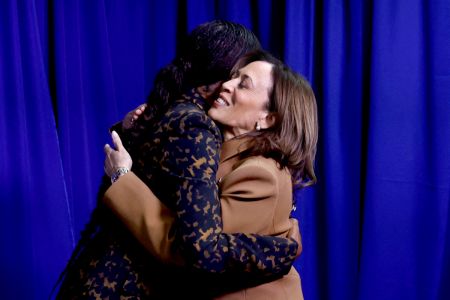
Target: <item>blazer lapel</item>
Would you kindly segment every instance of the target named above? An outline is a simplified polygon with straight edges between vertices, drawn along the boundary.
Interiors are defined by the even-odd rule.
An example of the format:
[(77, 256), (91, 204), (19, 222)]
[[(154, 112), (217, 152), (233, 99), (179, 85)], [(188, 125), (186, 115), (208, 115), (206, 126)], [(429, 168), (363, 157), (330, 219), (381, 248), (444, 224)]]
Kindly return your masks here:
[(248, 149), (250, 145), (249, 144), (250, 138), (243, 137), (245, 138), (235, 138), (228, 141), (224, 142), (221, 148), (220, 161), (218, 171), (216, 178), (219, 184), (222, 178), (232, 171), (234, 165), (239, 159), (239, 154), (244, 151)]

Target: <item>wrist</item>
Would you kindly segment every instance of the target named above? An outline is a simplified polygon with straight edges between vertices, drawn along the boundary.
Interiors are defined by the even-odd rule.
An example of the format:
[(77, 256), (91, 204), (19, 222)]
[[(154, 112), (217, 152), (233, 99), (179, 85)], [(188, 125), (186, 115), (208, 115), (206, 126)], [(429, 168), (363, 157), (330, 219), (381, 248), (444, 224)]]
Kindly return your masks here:
[(111, 183), (113, 183), (117, 181), (120, 177), (124, 175), (130, 171), (130, 169), (126, 167), (118, 167), (114, 173), (113, 171), (113, 173), (110, 178), (111, 178)]

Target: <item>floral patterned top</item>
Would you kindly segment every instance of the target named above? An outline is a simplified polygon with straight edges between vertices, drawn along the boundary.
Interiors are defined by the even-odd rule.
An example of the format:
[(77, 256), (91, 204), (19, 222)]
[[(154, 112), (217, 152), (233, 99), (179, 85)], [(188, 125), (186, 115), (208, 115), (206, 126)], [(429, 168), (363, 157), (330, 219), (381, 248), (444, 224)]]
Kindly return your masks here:
[(221, 134), (219, 128), (206, 114), (207, 106), (205, 100), (192, 90), (177, 101), (155, 122), (153, 116), (147, 109), (135, 129), (124, 134), (119, 132), (126, 147), (133, 157), (133, 170), (169, 208), (176, 212), (177, 220), (175, 236), (177, 241), (174, 245), (187, 263), (185, 268), (162, 266), (144, 250), (124, 227), (112, 218), (107, 218), (114, 226), (103, 226), (93, 238), (95, 247), (87, 247), (76, 264), (69, 269), (58, 296), (62, 299), (72, 299), (79, 295), (90, 295), (95, 299), (122, 297), (126, 299), (138, 299), (142, 297), (166, 298), (173, 285), (166, 282), (176, 282), (182, 295), (186, 296), (203, 278), (202, 291), (207, 280), (211, 290), (218, 289), (217, 278), (239, 279), (243, 282), (262, 279), (288, 274), (295, 258), (298, 246), (295, 241), (284, 238), (241, 233), (227, 234), (222, 232), (221, 208), (216, 180), (221, 142)]

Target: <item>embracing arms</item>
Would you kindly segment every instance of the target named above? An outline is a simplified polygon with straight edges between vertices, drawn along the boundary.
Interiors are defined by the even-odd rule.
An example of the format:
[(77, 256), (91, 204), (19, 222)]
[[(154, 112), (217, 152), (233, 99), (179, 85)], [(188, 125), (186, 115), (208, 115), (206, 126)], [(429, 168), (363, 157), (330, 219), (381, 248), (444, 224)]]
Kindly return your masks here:
[[(173, 181), (172, 185), (176, 190), (178, 198), (174, 214), (161, 204), (145, 184), (132, 173), (123, 176), (105, 193), (105, 202), (117, 214), (136, 237), (155, 255), (164, 260), (171, 260), (170, 248), (174, 238), (171, 230), (176, 231), (177, 237), (181, 242), (183, 257), (187, 263), (195, 268), (213, 272), (221, 272), (228, 270), (263, 275), (280, 275), (288, 272), (297, 254), (298, 243), (291, 239), (242, 233), (224, 234), (215, 178), (218, 157), (210, 157), (213, 152), (215, 135), (211, 130), (212, 124), (207, 124), (200, 116), (190, 115), (180, 120), (184, 129), (164, 150), (168, 155), (161, 168), (173, 171), (167, 174)], [(180, 158), (180, 151), (191, 155)], [(204, 139), (197, 143), (199, 135)], [(119, 152), (125, 149), (118, 147)], [(162, 234), (156, 233), (159, 229)]]

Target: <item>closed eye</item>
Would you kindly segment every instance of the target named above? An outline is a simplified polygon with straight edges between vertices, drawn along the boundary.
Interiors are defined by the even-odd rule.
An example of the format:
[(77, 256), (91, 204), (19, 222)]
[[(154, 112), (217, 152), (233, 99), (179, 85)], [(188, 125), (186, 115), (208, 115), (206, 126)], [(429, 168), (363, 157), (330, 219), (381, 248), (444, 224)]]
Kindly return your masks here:
[(239, 88), (247, 88), (248, 86), (247, 82), (245, 80), (241, 80), (239, 84), (238, 85)]
[(250, 77), (249, 76), (244, 74), (244, 75), (241, 76), (241, 80), (239, 84), (239, 88), (248, 88), (252, 87), (253, 83)]

